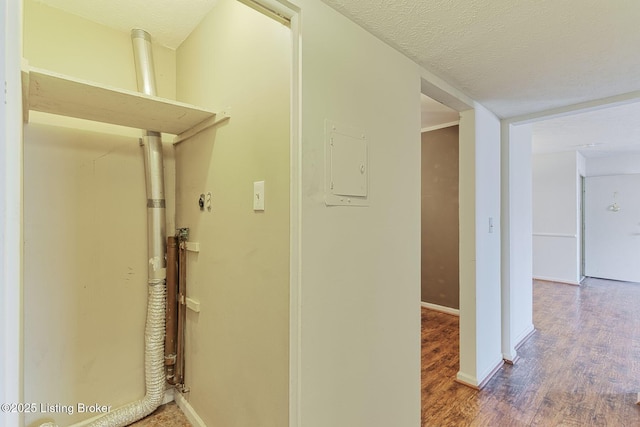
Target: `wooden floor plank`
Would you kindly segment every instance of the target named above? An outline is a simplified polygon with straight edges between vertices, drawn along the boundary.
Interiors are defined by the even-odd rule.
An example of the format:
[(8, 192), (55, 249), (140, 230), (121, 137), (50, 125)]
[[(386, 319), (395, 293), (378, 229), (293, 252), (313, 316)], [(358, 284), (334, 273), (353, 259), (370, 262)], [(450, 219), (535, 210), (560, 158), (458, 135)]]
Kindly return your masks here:
[(459, 364), (459, 318), (427, 309), (422, 310), (422, 426), (634, 426), (640, 426), (640, 406), (636, 404), (640, 387), (640, 284), (592, 279), (587, 279), (581, 287), (541, 281), (534, 281), (534, 324), (537, 330), (519, 349), (520, 360), (514, 365), (504, 365), (480, 392), (454, 382)]

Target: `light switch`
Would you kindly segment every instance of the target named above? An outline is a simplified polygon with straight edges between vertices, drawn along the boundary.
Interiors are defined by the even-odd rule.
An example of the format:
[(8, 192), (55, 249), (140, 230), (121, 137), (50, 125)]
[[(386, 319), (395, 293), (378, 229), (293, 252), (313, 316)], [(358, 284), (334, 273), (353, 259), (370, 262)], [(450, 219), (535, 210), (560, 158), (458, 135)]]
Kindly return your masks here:
[(265, 211), (265, 200), (264, 181), (254, 182), (253, 207), (254, 211)]

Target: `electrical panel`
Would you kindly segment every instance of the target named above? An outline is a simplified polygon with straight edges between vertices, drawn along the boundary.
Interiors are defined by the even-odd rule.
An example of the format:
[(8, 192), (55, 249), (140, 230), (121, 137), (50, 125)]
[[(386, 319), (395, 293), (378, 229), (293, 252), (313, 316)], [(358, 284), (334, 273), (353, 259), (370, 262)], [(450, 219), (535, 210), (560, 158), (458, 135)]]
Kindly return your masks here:
[(337, 124), (328, 120), (325, 125), (325, 203), (329, 206), (337, 205), (348, 206), (369, 206), (369, 182), (368, 143), (364, 131), (356, 128)]

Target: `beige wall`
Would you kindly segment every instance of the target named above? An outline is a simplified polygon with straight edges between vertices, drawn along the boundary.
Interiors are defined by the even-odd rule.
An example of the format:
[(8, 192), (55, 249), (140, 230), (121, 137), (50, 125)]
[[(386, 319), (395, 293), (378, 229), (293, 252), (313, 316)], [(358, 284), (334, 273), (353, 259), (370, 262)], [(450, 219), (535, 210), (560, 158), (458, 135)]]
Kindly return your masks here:
[[(299, 408), (298, 419), (304, 427), (349, 426), (385, 427), (391, 425), (418, 426), (420, 422), (420, 289), (420, 177), (419, 100), (421, 71), (414, 63), (318, 0), (293, 0), (302, 10), (301, 81), (301, 151), (300, 214), (302, 218), (299, 261), (300, 265), (299, 300), (293, 302), (300, 315), (292, 328), (300, 333), (294, 352), (301, 355), (292, 380), (297, 388), (292, 395)], [(258, 242), (272, 241), (285, 226), (269, 223), (284, 196), (270, 193), (282, 186), (283, 177), (272, 178), (271, 170), (245, 177), (242, 160), (280, 170), (280, 166), (262, 160), (272, 152), (253, 151), (257, 146), (245, 144), (247, 138), (222, 138), (240, 130), (233, 123), (260, 124), (252, 139), (272, 143), (262, 136), (271, 132), (266, 114), (275, 106), (246, 112), (239, 101), (270, 93), (272, 84), (257, 77), (258, 91), (241, 93), (243, 85), (233, 97), (224, 93), (228, 82), (249, 76), (250, 69), (236, 69), (237, 76), (209, 74), (210, 57), (203, 67), (195, 57), (202, 51), (221, 49), (228, 41), (238, 47), (227, 55), (229, 60), (240, 61), (249, 39), (241, 34), (231, 40), (207, 35), (215, 31), (229, 30), (253, 32), (253, 24), (230, 25), (229, 19), (214, 28), (204, 23), (201, 35), (186, 43), (179, 53), (189, 70), (178, 71), (180, 98), (215, 108), (231, 107), (232, 121), (183, 144), (177, 154), (193, 172), (180, 181), (180, 226), (190, 226), (202, 241), (200, 255), (190, 254), (191, 297), (201, 300), (203, 310), (198, 316), (190, 312), (189, 327), (190, 346), (193, 369), (186, 374), (194, 379), (190, 401), (204, 417), (218, 417), (205, 407), (220, 402), (227, 407), (216, 407), (224, 418), (241, 426), (265, 415), (258, 425), (286, 425), (286, 403), (288, 322), (288, 278), (278, 272), (287, 271), (288, 256), (280, 258), (283, 243), (270, 248), (278, 262), (265, 263)], [(369, 137), (371, 206), (365, 208), (327, 207), (324, 202), (324, 123), (327, 119), (364, 129)], [(55, 365), (77, 339), (59, 331), (74, 324), (55, 321), (43, 326), (40, 318), (34, 318), (29, 326), (39, 332), (30, 338), (32, 381), (36, 386), (62, 383), (75, 394), (80, 381), (58, 381), (70, 372), (72, 378), (89, 378)], [(267, 180), (267, 212), (255, 215), (241, 187), (214, 179), (218, 171), (229, 174), (232, 167), (249, 194), (253, 180)], [(486, 117), (473, 117), (471, 126), (461, 140), (470, 142), (465, 162), (470, 163), (465, 199), (474, 205), (475, 137)], [(24, 283), (37, 291), (75, 295), (66, 289), (66, 276), (57, 282), (58, 290), (37, 283), (52, 283), (47, 271)], [(475, 332), (464, 341), (473, 344), (473, 369), (464, 370), (474, 377), (478, 370), (475, 331), (487, 329), (472, 309), (466, 330)], [(191, 211), (205, 186), (215, 194), (212, 214)], [(45, 25), (41, 41), (57, 31), (66, 31), (58, 16)], [(475, 250), (461, 266), (474, 274), (469, 286), (476, 287)], [(93, 55), (60, 57), (61, 63), (95, 61)], [(63, 342), (52, 351), (57, 360), (49, 360), (37, 351), (59, 341)], [(60, 215), (70, 230), (70, 215), (82, 208), (81, 202)], [(475, 236), (476, 211), (472, 205), (468, 210), (471, 236)], [(43, 221), (46, 226), (57, 226), (42, 213), (35, 213), (31, 222)], [(121, 299), (116, 324), (130, 316)], [(48, 240), (41, 253), (62, 253)], [(198, 272), (198, 268), (223, 271), (214, 278)], [(70, 162), (63, 175), (75, 170), (83, 163)], [(216, 348), (215, 340), (233, 344), (233, 348)], [(280, 62), (271, 59), (260, 64), (261, 70)], [(198, 81), (192, 85), (179, 77), (185, 73)], [(218, 239), (230, 244), (206, 249)], [(484, 258), (498, 259), (492, 246)], [(58, 371), (55, 379), (35, 375)], [(213, 85), (221, 87), (219, 96), (211, 97)], [(240, 222), (247, 227), (227, 226), (228, 220)], [(495, 299), (480, 301), (493, 310)], [(93, 298), (91, 311), (103, 306)], [(201, 46), (188, 53), (190, 42)], [(113, 63), (100, 68), (107, 75)], [(469, 301), (475, 301), (478, 294), (469, 292)], [(466, 245), (475, 249), (475, 237)], [(96, 362), (88, 358), (85, 368)], [(254, 314), (260, 321), (248, 322)], [(260, 268), (243, 268), (252, 263)], [(62, 308), (52, 314), (62, 316)], [(34, 310), (47, 306), (41, 302)]]
[(458, 178), (459, 136), (458, 125), (422, 133), (422, 228), (421, 301), (455, 309), (459, 309), (459, 263)]
[[(414, 63), (329, 7), (315, 0), (301, 0), (302, 14), (302, 166), (301, 202), (302, 214), (300, 396), (301, 425), (305, 427), (356, 427), (419, 426), (420, 420), (420, 72)], [(364, 130), (368, 143), (370, 205), (366, 207), (326, 206), (324, 199), (325, 137), (325, 119)]]
[[(137, 90), (132, 44), (129, 33), (117, 31), (47, 6), (34, 0), (24, 0), (24, 57), (30, 66), (41, 68), (67, 75), (129, 90)], [(153, 45), (153, 52), (158, 96), (175, 100), (175, 51), (158, 45)], [(30, 112), (31, 121), (113, 134), (118, 134), (137, 137), (141, 134), (139, 130), (63, 117)]]
[[(289, 280), (289, 112), (291, 56), (291, 34), (289, 29), (235, 0), (220, 0), (178, 50), (177, 91), (180, 100), (215, 109), (226, 109), (232, 118), (226, 123), (202, 133), (176, 147), (177, 173), (177, 226), (190, 228), (190, 240), (200, 243), (200, 252), (188, 254), (187, 295), (201, 303), (201, 313), (189, 312), (187, 317), (186, 382), (191, 391), (186, 397), (200, 417), (210, 426), (286, 426), (288, 422)], [(265, 212), (253, 212), (253, 182), (265, 180)], [(199, 194), (207, 192), (213, 195), (212, 212), (200, 211), (197, 204)]]
[[(141, 397), (144, 393), (143, 372), (143, 338), (147, 291), (146, 202), (142, 154), (137, 139), (141, 131), (34, 113), (25, 129), (24, 204), (25, 273), (24, 284), (24, 401), (73, 405), (79, 402), (118, 406)], [(135, 74), (130, 35), (108, 29), (28, 0), (25, 4), (24, 55), (31, 65), (90, 80), (135, 90)], [(171, 98), (175, 92), (175, 52), (154, 46), (159, 93)], [(51, 417), (61, 425), (69, 425), (92, 416), (76, 412), (72, 415), (62, 414), (26, 415), (26, 426)], [(173, 229), (174, 184), (172, 150), (168, 149), (166, 161), (169, 230)]]

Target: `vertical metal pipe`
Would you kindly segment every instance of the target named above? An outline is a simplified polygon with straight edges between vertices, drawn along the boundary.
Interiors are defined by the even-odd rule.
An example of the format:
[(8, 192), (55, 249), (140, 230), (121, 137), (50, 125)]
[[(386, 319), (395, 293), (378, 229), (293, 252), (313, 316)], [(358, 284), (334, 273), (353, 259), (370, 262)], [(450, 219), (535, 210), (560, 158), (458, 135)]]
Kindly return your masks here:
[(165, 361), (167, 376), (167, 381), (171, 384), (175, 384), (176, 344), (177, 314), (177, 307), (178, 301), (177, 297), (178, 275), (178, 263), (177, 265), (178, 249), (177, 238), (174, 236), (168, 236), (167, 241), (167, 294), (166, 315), (165, 354)]
[[(163, 402), (165, 386), (165, 364), (164, 351), (165, 329), (166, 240), (165, 233), (165, 207), (163, 169), (163, 154), (160, 133), (146, 130), (140, 144), (144, 150), (144, 157), (147, 199), (148, 239), (148, 287), (147, 317), (145, 328), (145, 397), (109, 413), (93, 422), (90, 426), (99, 427), (115, 427), (126, 426), (150, 414)], [(148, 95), (156, 95), (150, 35), (142, 30), (133, 30), (131, 34), (133, 46), (137, 78), (139, 90)]]
[(156, 85), (153, 62), (151, 43), (151, 36), (145, 31), (141, 29), (132, 29), (131, 35), (134, 51), (134, 57), (136, 68), (137, 85), (139, 91), (148, 95), (156, 95)]
[[(164, 176), (163, 153), (160, 133), (146, 130), (141, 143), (144, 149), (148, 220), (148, 242), (149, 264), (149, 277), (157, 276), (157, 271), (166, 268), (165, 256), (166, 252)], [(148, 95), (156, 95), (156, 87), (151, 46), (151, 37), (145, 30), (135, 29), (131, 32), (134, 54), (137, 83), (140, 91)]]
[(177, 354), (175, 372), (176, 384), (184, 385), (184, 370), (185, 366), (184, 359), (185, 341), (186, 305), (186, 238), (182, 238), (180, 241), (179, 250), (178, 266), (179, 264), (178, 294), (177, 334), (176, 338), (177, 342)]

